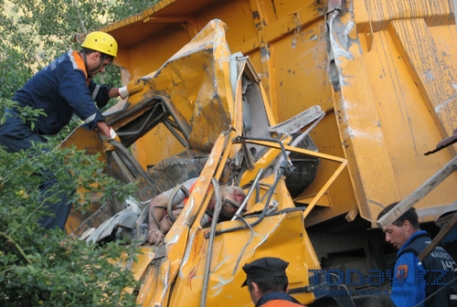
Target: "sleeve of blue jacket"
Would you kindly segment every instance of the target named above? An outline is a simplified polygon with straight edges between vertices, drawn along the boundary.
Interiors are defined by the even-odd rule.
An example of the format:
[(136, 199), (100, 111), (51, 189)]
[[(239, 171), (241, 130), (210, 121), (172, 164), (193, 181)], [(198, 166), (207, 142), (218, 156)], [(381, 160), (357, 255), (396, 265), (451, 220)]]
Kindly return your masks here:
[(91, 94), (91, 98), (96, 102), (98, 108), (100, 109), (107, 105), (108, 101), (110, 100), (109, 93), (112, 87), (108, 85), (104, 84), (103, 85), (99, 85), (92, 81), (91, 81), (89, 85), (89, 90)]
[[(399, 257), (396, 262), (393, 276), (391, 298), (396, 307), (410, 306), (412, 307), (417, 305), (425, 299), (425, 272), (423, 267), (418, 258), (411, 252), (406, 252)], [(424, 306), (423, 304), (418, 306)]]
[(96, 123), (100, 121), (104, 121), (104, 118), (96, 106), (94, 101), (91, 96), (90, 90), (85, 80), (85, 76), (83, 72), (79, 70), (71, 70), (65, 74), (60, 83), (59, 88), (59, 94), (65, 98), (69, 105), (73, 108), (76, 115), (82, 119), (89, 129), (93, 129), (96, 127)]

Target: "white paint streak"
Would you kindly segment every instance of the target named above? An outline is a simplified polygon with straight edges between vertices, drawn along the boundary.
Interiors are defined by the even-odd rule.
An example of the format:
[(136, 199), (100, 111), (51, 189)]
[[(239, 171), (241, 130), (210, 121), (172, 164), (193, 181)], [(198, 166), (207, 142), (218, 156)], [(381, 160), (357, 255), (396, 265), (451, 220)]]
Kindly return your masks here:
[[(339, 14), (336, 10), (330, 15), (330, 19), (328, 22), (330, 29), (330, 35), (329, 35), (331, 46), (335, 61), (339, 62), (339, 57), (344, 57), (349, 59), (353, 57), (351, 57), (351, 53), (347, 50), (346, 46), (348, 46), (348, 37), (347, 35), (354, 26), (352, 21), (348, 23), (347, 27), (334, 27), (335, 23), (336, 23), (335, 19)], [(337, 35), (342, 29), (342, 35)], [(342, 36), (343, 42), (338, 41)]]
[(284, 220), (284, 218), (286, 214), (283, 214), (282, 218), (275, 226), (275, 227), (270, 230), (257, 245), (253, 248), (253, 252), (259, 247), (268, 239), (269, 235), (270, 234), (275, 232), (276, 230)]
[(168, 245), (174, 244), (178, 241), (179, 237), (180, 236), (174, 235), (167, 244)]
[(224, 278), (220, 275), (217, 276), (218, 280), (218, 283), (211, 288), (214, 292), (211, 294), (214, 296), (216, 296), (220, 294), (225, 285), (229, 284), (229, 283), (233, 282), (233, 277), (228, 278)]
[(379, 128), (368, 132), (363, 130), (355, 130), (351, 128), (348, 128), (348, 132), (351, 138), (360, 138), (369, 139), (373, 141), (378, 142), (382, 140), (382, 134)]
[(345, 30), (344, 32), (343, 30), (344, 36), (346, 39), (349, 37), (350, 32), (354, 29), (355, 25), (355, 24), (352, 20), (348, 20), (350, 21), (348, 22), (346, 27), (344, 28)]
[[(186, 213), (184, 220), (185, 221), (187, 221), (190, 213), (191, 210), (192, 212), (192, 209), (195, 203), (193, 198), (189, 198), (186, 204), (186, 209), (181, 212), (181, 214)], [(183, 224), (185, 224), (184, 222)]]
[[(190, 258), (190, 256), (192, 253), (193, 248), (196, 235), (196, 233), (195, 233), (188, 239), (188, 243), (186, 247), (186, 248), (181, 265), (181, 267), (184, 267), (186, 265)], [(178, 273), (180, 278), (185, 278), (182, 271), (180, 269)]]
[(453, 95), (446, 100), (439, 104), (435, 107), (435, 112), (438, 113), (442, 111), (442, 109), (446, 108), (452, 102), (456, 99), (457, 99), (457, 95)]
[[(356, 138), (367, 139), (371, 140), (374, 142), (379, 143), (383, 140), (383, 136), (379, 121), (372, 121), (372, 128), (363, 130), (359, 129), (354, 129), (353, 125), (350, 128), (347, 122), (349, 118), (348, 112), (352, 108), (354, 108), (353, 104), (350, 103), (343, 99), (340, 105), (342, 110), (345, 115), (341, 117), (340, 121), (342, 121), (348, 126), (344, 131), (346, 136), (352, 139)], [(362, 121), (366, 121), (366, 119), (363, 112), (356, 112), (361, 118), (356, 122)], [(356, 118), (352, 117), (353, 122)]]

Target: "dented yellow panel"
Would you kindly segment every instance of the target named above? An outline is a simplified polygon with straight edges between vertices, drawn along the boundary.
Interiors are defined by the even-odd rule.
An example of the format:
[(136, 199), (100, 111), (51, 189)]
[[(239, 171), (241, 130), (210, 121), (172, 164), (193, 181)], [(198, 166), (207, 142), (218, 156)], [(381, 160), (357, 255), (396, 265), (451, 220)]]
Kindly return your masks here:
[[(120, 48), (117, 63), (124, 68), (124, 81), (159, 70), (161, 65), (187, 43), (211, 20), (219, 17), (227, 26), (226, 38), (230, 53), (240, 52), (249, 57), (261, 79), (276, 121), (284, 121), (314, 105), (320, 105), (327, 115), (310, 134), (320, 151), (348, 159), (348, 167), (328, 190), (324, 207), (315, 209), (306, 219), (309, 226), (343, 214), (358, 212), (365, 219), (373, 222), (378, 212), (389, 203), (404, 198), (446, 163), (455, 153), (455, 145), (430, 156), (423, 155), (457, 127), (456, 98), (457, 33), (452, 1), (405, 0), (401, 1), (369, 0), (339, 1), (265, 1), (243, 0), (224, 1), (204, 0), (193, 1), (171, 0), (160, 2), (142, 13), (104, 28), (118, 40)], [(133, 145), (134, 152), (144, 169), (184, 149), (164, 126), (160, 125)], [(422, 221), (430, 221), (456, 199), (457, 175), (453, 175), (417, 205)], [(185, 77), (199, 79), (205, 75), (205, 68), (197, 58), (191, 67), (172, 68), (169, 72), (169, 80), (178, 81)], [(334, 170), (323, 164), (313, 185), (298, 198), (297, 202), (311, 198)], [(188, 119), (198, 118), (196, 110), (189, 109), (184, 115)], [(197, 94), (188, 90), (187, 95), (191, 106)], [(212, 137), (208, 137), (208, 146), (202, 145), (202, 149), (209, 149)], [(221, 80), (226, 83), (228, 76), (221, 75)], [(195, 138), (199, 140), (203, 136), (196, 133)]]
[[(138, 21), (128, 20), (105, 27), (119, 40), (120, 48), (127, 50), (117, 59), (119, 64), (128, 63), (125, 67), (130, 73), (141, 69), (141, 74), (132, 74), (131, 78), (148, 73), (145, 68), (156, 71), (163, 62), (164, 55), (170, 56), (189, 41), (197, 24), (201, 27), (213, 18), (220, 18), (227, 26), (226, 36), (230, 51), (234, 53), (239, 51), (248, 56), (258, 72), (266, 91), (275, 121), (284, 121), (318, 103), (329, 115), (322, 121), (330, 124), (318, 125), (311, 133), (317, 147), (327, 153), (342, 156), (343, 154), (334, 117), (331, 85), (327, 71), (325, 4), (317, 2), (290, 1), (286, 4), (258, 3), (254, 1), (239, 0), (222, 2), (212, 1), (202, 10), (194, 9), (193, 14), (198, 18), (190, 20), (186, 16), (178, 23), (161, 23), (162, 15), (181, 12), (181, 10), (192, 10), (193, 4), (183, 1), (161, 2), (157, 7), (167, 5), (163, 13), (154, 6), (153, 13), (145, 11), (144, 15), (158, 16), (148, 21), (152, 29), (161, 27), (161, 30), (153, 31), (146, 37), (139, 39), (133, 43), (127, 33), (134, 31), (139, 25)], [(183, 149), (161, 124), (134, 145), (133, 150), (143, 167), (153, 166), (163, 159), (179, 152)], [(329, 194), (335, 196), (345, 193), (346, 197), (333, 199), (333, 211), (326, 210), (323, 215), (310, 214), (309, 225), (347, 212), (357, 205), (346, 172), (330, 187)], [(333, 170), (323, 170), (323, 175), (317, 174), (325, 180)], [(204, 70), (194, 67), (196, 73)], [(240, 19), (240, 15), (247, 16)], [(319, 189), (320, 179), (317, 183)], [(310, 190), (311, 197), (314, 192)]]
[[(338, 96), (337, 109), (343, 115), (339, 121), (343, 141), (349, 145), (346, 150), (353, 180), (361, 193), (357, 196), (362, 216), (373, 221), (384, 205), (405, 198), (428, 178), (446, 164), (455, 153), (452, 147), (430, 156), (424, 156), (424, 153), (434, 148), (441, 139), (451, 134), (457, 125), (456, 108), (456, 84), (454, 78), (456, 54), (455, 50), (456, 28), (451, 2), (440, 1), (433, 5), (428, 1), (399, 1), (388, 4), (384, 1), (355, 1), (354, 19), (357, 23), (358, 47), (351, 51), (349, 56), (342, 56), (338, 60), (341, 71), (341, 90)], [(432, 221), (450, 204), (457, 199), (455, 188), (457, 177), (455, 173), (415, 206), (422, 221)]]
[[(252, 306), (248, 291), (240, 286), (247, 277), (241, 268), (245, 263), (250, 262), (260, 257), (280, 257), (286, 261), (290, 262), (287, 272), (291, 289), (307, 286), (309, 270), (319, 269), (320, 265), (314, 254), (306, 252), (313, 248), (304, 232), (303, 225), (303, 219), (299, 211), (292, 214), (282, 214), (266, 218), (264, 222), (259, 225), (254, 232), (248, 229), (217, 236), (214, 242), (213, 253), (211, 261), (211, 273), (206, 296), (207, 306), (215, 306), (219, 304), (226, 306)], [(202, 293), (191, 289), (201, 289), (203, 285), (205, 264), (207, 260), (208, 242), (205, 238), (206, 230), (198, 230), (190, 240), (188, 249), (183, 259), (182, 266), (174, 287), (175, 293), (186, 293), (186, 295), (173, 295), (169, 306), (199, 306)], [(314, 296), (310, 293), (295, 296), (301, 302), (306, 304), (314, 301)], [(218, 227), (218, 231), (240, 225), (239, 222), (224, 223), (223, 228)], [(252, 223), (256, 218), (252, 218), (245, 221)]]
[[(143, 77), (144, 89), (107, 112), (107, 119), (126, 146), (130, 146), (141, 167), (152, 172), (143, 174), (132, 161), (122, 166), (115, 152), (102, 155), (113, 173), (126, 173), (127, 181), (142, 178), (143, 201), (162, 192), (154, 187), (169, 179), (162, 173), (155, 182), (146, 182), (157, 166), (179, 153), (186, 157), (206, 157), (188, 201), (161, 245), (144, 247), (145, 254), (130, 268), (141, 283), (136, 302), (144, 306), (252, 306), (247, 289), (239, 287), (246, 276), (241, 269), (243, 264), (263, 256), (277, 256), (291, 262), (287, 270), (292, 289), (300, 289), (293, 295), (306, 305), (316, 299), (308, 287), (310, 270), (320, 269), (319, 260), (308, 236), (307, 228), (345, 215), (345, 225), (330, 225), (337, 231), (359, 217), (374, 224), (382, 207), (407, 196), (455, 155), (455, 145), (430, 156), (423, 155), (457, 128), (457, 84), (455, 80), (457, 60), (457, 33), (452, 2), (441, 1), (432, 5), (429, 0), (396, 1), (376, 0), (332, 1), (180, 0), (164, 0), (139, 14), (105, 27), (119, 42), (119, 55), (115, 63), (121, 67), (124, 83), (136, 77)], [(216, 225), (214, 241), (209, 227), (200, 224), (216, 185), (228, 167), (233, 183), (260, 195), (250, 196), (244, 215)], [(417, 204), (421, 221), (432, 221), (457, 199), (457, 174), (453, 174), (436, 190)], [(302, 154), (303, 159), (320, 158), (313, 182), (293, 200), (286, 181), (291, 170), (286, 151)], [(304, 149), (293, 143), (309, 132), (319, 152)], [(312, 107), (322, 111), (320, 116), (304, 124), (298, 115)], [(102, 151), (101, 139), (91, 134), (90, 151)], [(83, 143), (85, 134), (79, 130), (67, 142)], [(279, 127), (286, 121), (294, 123), (293, 132), (282, 132)], [(70, 227), (75, 228), (81, 216), (72, 216)]]

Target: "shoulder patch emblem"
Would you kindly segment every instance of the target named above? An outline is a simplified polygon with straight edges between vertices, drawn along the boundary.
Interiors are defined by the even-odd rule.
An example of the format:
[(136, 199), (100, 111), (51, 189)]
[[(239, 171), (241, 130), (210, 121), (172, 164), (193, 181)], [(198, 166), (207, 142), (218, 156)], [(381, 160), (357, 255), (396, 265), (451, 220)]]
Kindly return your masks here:
[(401, 280), (406, 278), (408, 274), (408, 265), (399, 265), (397, 268), (396, 275), (397, 279)]

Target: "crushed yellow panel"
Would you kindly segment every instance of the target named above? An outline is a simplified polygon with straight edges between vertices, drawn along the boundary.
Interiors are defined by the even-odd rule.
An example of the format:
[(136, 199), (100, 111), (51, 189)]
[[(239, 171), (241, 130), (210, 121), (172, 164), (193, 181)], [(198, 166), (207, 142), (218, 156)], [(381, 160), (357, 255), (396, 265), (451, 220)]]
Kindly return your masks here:
[[(453, 67), (443, 66), (445, 53), (438, 52), (437, 48), (428, 27), (423, 19), (409, 19), (405, 20), (392, 21), (391, 26), (389, 29), (392, 36), (398, 47), (400, 52), (405, 59), (405, 64), (410, 71), (413, 78), (417, 80), (417, 84), (426, 102), (425, 106), (429, 109), (436, 126), (443, 138), (452, 134), (457, 120), (457, 93), (456, 84), (452, 75), (447, 72)], [(424, 49), (429, 52), (423, 52)]]

